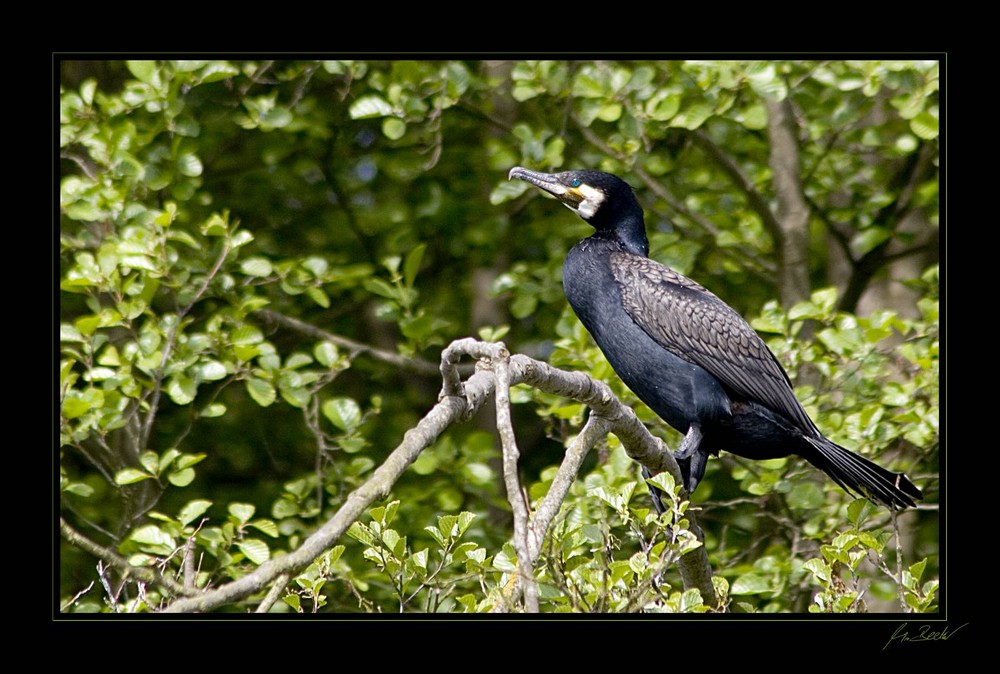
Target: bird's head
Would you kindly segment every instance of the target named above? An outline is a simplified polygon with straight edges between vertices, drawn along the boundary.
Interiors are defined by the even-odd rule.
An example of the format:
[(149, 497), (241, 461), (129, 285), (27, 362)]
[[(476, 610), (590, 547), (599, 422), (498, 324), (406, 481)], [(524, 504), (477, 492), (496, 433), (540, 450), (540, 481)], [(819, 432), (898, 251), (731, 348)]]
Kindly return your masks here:
[(601, 221), (601, 214), (618, 213), (640, 208), (631, 187), (622, 180), (613, 175), (599, 171), (587, 170), (569, 171), (551, 174), (534, 171), (521, 167), (515, 167), (510, 170), (508, 178), (524, 180), (551, 194), (586, 221), (597, 227)]
[(611, 237), (621, 242), (626, 249), (643, 256), (649, 254), (642, 209), (630, 185), (614, 175), (599, 171), (589, 170), (569, 171), (551, 174), (533, 171), (522, 167), (515, 167), (510, 170), (508, 178), (524, 180), (551, 194), (597, 230), (596, 236), (605, 238)]

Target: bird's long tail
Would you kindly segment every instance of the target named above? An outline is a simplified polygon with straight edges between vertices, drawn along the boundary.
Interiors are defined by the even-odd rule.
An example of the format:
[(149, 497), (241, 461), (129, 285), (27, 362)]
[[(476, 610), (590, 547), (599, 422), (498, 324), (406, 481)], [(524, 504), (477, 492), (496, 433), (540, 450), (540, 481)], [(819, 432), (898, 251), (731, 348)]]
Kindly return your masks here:
[(894, 509), (898, 507), (914, 507), (914, 499), (922, 499), (922, 493), (904, 474), (890, 471), (855, 453), (840, 446), (823, 437), (817, 438), (806, 437), (805, 439), (818, 451), (812, 456), (806, 456), (807, 460), (826, 473), (843, 488), (850, 493), (857, 494)]

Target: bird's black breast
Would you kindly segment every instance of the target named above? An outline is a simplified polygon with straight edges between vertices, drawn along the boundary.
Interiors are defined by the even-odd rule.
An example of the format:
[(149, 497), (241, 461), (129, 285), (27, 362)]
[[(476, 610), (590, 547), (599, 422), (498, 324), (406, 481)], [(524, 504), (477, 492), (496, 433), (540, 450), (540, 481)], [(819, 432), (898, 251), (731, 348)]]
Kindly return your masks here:
[(680, 432), (685, 433), (691, 424), (728, 417), (730, 413), (730, 400), (720, 383), (700, 366), (681, 358), (660, 344), (628, 314), (621, 286), (612, 269), (612, 256), (622, 251), (615, 241), (592, 237), (577, 244), (566, 257), (563, 270), (564, 289), (572, 308), (593, 337), (620, 378), (650, 408)]

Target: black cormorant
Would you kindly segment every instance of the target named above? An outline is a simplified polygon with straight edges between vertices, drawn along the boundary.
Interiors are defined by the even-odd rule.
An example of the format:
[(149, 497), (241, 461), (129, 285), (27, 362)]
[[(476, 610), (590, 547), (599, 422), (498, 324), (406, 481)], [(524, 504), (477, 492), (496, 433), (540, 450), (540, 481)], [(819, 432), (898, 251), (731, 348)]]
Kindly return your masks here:
[(923, 495), (904, 474), (889, 471), (823, 437), (795, 396), (788, 375), (760, 337), (738, 313), (698, 283), (648, 258), (648, 246), (642, 209), (629, 184), (608, 173), (586, 170), (547, 174), (515, 166), (508, 177), (522, 179), (553, 195), (597, 230), (570, 250), (563, 265), (563, 285), (568, 301), (621, 379), (646, 405), (685, 437), (676, 453), (687, 491), (693, 492), (704, 475), (708, 456), (723, 450), (758, 461), (797, 454), (827, 474), (845, 490), (893, 508), (913, 505)]

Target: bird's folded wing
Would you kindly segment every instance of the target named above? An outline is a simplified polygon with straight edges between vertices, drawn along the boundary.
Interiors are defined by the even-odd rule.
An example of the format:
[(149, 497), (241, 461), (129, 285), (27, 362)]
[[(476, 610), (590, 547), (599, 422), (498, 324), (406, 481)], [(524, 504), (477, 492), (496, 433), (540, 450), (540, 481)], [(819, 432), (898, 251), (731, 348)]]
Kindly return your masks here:
[(620, 286), (626, 312), (652, 339), (679, 357), (704, 369), (738, 397), (759, 403), (795, 422), (803, 430), (815, 427), (795, 397), (787, 374), (762, 340), (740, 315), (704, 287), (669, 268), (649, 259), (625, 253), (616, 253), (611, 256), (612, 271)]

